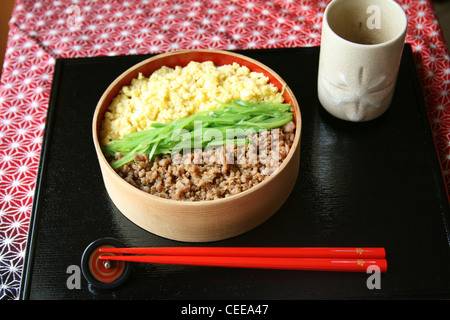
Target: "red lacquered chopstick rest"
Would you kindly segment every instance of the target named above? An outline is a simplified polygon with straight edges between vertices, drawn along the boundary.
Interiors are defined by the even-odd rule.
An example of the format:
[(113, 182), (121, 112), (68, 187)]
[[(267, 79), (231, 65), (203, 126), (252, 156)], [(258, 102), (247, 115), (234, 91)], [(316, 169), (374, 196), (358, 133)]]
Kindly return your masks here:
[(138, 248), (127, 248), (117, 240), (109, 238), (105, 238), (92, 242), (85, 251), (82, 260), (82, 269), (86, 279), (95, 286), (102, 288), (111, 288), (120, 284), (127, 278), (129, 271), (128, 262), (218, 267), (274, 269), (287, 270), (333, 271), (356, 272), (367, 272), (369, 266), (377, 266), (382, 273), (387, 272), (387, 262), (384, 248), (372, 247), (357, 247), (353, 248), (341, 247), (317, 248), (309, 247), (180, 247)]
[(118, 287), (126, 281), (131, 272), (130, 264), (124, 261), (119, 261), (109, 262), (100, 259), (101, 253), (98, 251), (103, 248), (113, 248), (124, 247), (124, 244), (117, 240), (112, 238), (102, 238), (93, 242), (87, 246), (83, 253), (81, 261), (81, 269), (84, 276), (88, 283), (100, 289), (112, 289)]

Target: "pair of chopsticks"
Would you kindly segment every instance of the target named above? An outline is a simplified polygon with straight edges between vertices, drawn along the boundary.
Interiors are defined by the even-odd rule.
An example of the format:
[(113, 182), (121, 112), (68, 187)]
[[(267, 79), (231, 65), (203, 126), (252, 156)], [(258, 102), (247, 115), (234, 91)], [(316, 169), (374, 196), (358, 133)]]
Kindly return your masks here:
[(100, 248), (99, 251), (102, 255), (98, 258), (107, 261), (122, 261), (161, 264), (220, 267), (273, 269), (296, 270), (339, 271), (367, 272), (369, 266), (377, 266), (382, 273), (387, 272), (387, 262), (385, 258), (385, 249), (376, 247), (366, 248), (331, 247), (325, 248), (302, 247), (196, 247), (161, 247), (157, 248)]

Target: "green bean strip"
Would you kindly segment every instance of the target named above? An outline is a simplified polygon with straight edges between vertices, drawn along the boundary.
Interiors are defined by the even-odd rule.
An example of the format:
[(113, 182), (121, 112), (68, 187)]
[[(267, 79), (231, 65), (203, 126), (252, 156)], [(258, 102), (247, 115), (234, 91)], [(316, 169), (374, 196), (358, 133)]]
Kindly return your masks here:
[[(185, 148), (200, 147), (204, 148), (221, 146), (230, 143), (241, 145), (250, 144), (249, 140), (244, 138), (250, 134), (281, 127), (294, 119), (291, 104), (283, 103), (265, 102), (255, 103), (239, 100), (229, 102), (222, 102), (216, 101), (219, 105), (218, 109), (199, 112), (187, 118), (164, 123), (155, 123), (151, 125), (153, 129), (145, 130), (128, 134), (119, 139), (112, 141), (102, 148), (106, 157), (114, 157), (117, 152), (122, 153), (123, 157), (113, 162), (112, 167), (117, 168), (133, 160), (134, 154), (147, 153), (150, 159), (159, 154), (164, 154)], [(233, 138), (226, 137), (230, 130), (233, 134)]]

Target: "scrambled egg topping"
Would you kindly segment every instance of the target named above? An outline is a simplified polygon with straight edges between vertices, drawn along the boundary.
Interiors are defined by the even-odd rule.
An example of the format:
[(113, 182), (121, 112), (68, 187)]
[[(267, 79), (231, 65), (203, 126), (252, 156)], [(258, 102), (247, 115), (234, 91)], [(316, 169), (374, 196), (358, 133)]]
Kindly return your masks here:
[(210, 61), (201, 63), (192, 61), (185, 67), (178, 66), (174, 68), (162, 67), (147, 77), (141, 74), (128, 85), (123, 87), (119, 93), (113, 100), (104, 116), (100, 134), (100, 143), (104, 145), (113, 140), (119, 139), (126, 134), (151, 128), (151, 124), (155, 122), (167, 122), (177, 119), (185, 118), (200, 111), (217, 108), (218, 104), (214, 100), (224, 102), (238, 100), (243, 100), (251, 102), (268, 101), (276, 98), (279, 91), (277, 87), (269, 83), (269, 79), (261, 73), (253, 72), (248, 68), (235, 63), (228, 65), (216, 66)]

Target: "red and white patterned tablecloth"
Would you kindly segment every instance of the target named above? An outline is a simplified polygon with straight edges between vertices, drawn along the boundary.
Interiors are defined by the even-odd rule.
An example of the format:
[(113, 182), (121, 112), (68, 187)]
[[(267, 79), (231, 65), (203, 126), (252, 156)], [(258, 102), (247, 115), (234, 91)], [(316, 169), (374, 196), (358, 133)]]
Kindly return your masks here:
[[(330, 0), (210, 0), (129, 0), (125, 1), (109, 0), (17, 0), (12, 15), (0, 87), (0, 299), (14, 299), (18, 298), (37, 171), (48, 104), (56, 59), (63, 58), (159, 53), (181, 49), (208, 48), (223, 49), (239, 49), (319, 46), (323, 11)], [(431, 0), (397, 0), (408, 15), (409, 27), (406, 40), (412, 46), (446, 183), (450, 187), (450, 58)]]

